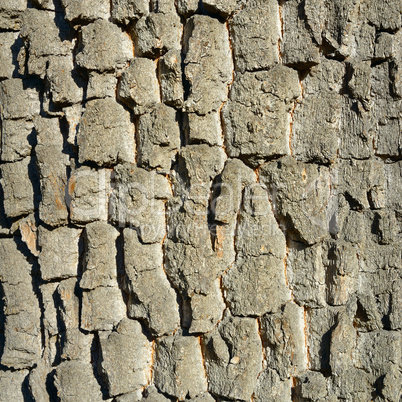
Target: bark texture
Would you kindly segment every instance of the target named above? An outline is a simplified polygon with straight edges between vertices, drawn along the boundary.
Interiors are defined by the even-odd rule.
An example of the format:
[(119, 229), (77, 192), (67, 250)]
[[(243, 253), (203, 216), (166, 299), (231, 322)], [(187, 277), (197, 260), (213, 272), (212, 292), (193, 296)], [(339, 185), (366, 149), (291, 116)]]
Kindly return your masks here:
[(402, 39), (401, 0), (123, 0), (0, 0), (0, 104), (1, 138), (0, 173), (0, 401), (76, 402), (251, 401), (400, 401), (401, 395), (402, 206), (401, 189)]

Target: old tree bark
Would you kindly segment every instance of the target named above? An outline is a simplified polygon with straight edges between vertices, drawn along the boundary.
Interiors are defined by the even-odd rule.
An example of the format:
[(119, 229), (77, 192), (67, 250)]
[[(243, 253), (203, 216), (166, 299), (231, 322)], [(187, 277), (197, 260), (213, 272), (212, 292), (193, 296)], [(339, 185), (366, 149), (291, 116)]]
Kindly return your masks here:
[(1, 0), (0, 5), (0, 114), (1, 120), (0, 189), (0, 402), (19, 401), (231, 401), (399, 401), (401, 396), (401, 193), (401, 10), (401, 0), (29, 0)]

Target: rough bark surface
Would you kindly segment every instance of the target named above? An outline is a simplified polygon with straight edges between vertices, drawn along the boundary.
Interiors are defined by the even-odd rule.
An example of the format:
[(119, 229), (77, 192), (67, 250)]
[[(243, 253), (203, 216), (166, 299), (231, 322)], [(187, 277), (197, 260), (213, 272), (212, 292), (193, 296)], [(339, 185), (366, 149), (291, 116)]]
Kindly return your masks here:
[(401, 401), (402, 204), (401, 199), (402, 169), (402, 53), (402, 0), (0, 0), (0, 402), (20, 401), (59, 402), (270, 401), (395, 401)]

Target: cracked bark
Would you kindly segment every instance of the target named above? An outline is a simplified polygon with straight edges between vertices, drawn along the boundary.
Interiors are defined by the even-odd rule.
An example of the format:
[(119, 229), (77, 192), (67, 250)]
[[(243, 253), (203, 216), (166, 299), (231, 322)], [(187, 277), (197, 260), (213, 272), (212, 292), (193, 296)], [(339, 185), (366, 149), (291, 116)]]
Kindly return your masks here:
[(0, 278), (1, 282), (0, 369), (0, 400), (72, 400), (158, 401), (190, 399), (199, 402), (232, 399), (243, 401), (362, 400), (399, 400), (400, 313), (400, 195), (401, 160), (399, 83), (401, 18), (397, 3), (353, 0), (218, 0), (110, 0), (93, 10), (87, 1), (63, 0), (53, 6), (47, 0), (19, 0), (0, 7)]

